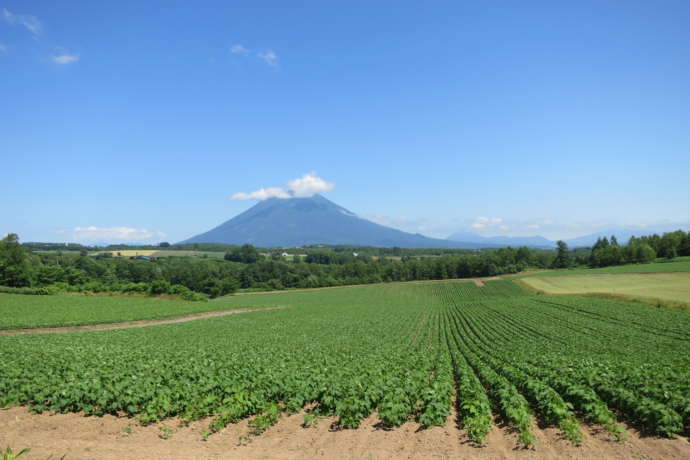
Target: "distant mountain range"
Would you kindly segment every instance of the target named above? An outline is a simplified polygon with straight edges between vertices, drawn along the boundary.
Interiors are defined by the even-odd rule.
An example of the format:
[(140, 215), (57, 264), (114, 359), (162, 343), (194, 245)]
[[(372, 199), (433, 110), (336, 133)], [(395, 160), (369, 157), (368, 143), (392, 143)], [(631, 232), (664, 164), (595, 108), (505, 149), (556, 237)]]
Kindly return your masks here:
[(671, 224), (648, 226), (631, 226), (614, 228), (583, 236), (564, 240), (570, 247), (589, 247), (593, 246), (598, 238), (605, 237), (609, 238), (613, 235), (615, 235), (620, 244), (626, 244), (632, 235), (637, 237), (654, 234), (662, 234), (668, 232), (672, 232), (680, 229), (686, 231), (690, 230), (690, 223), (679, 223), (677, 224)]
[[(318, 244), (415, 248), (456, 248), (471, 249), (527, 246), (534, 248), (554, 248), (555, 242), (540, 236), (520, 237), (500, 236), (486, 237), (470, 232), (457, 232), (445, 239), (431, 238), (417, 233), (413, 234), (378, 224), (363, 218), (319, 195), (305, 198), (273, 198), (261, 201), (246, 211), (206, 232), (192, 237), (180, 243), (203, 243), (250, 244), (262, 247), (294, 247)], [(677, 226), (635, 227), (618, 228), (566, 240), (570, 248), (592, 246), (599, 237), (615, 235), (621, 244), (626, 243), (630, 237), (676, 230)], [(684, 229), (690, 228), (690, 224), (680, 226)]]
[(319, 244), (415, 248), (479, 248), (487, 247), (483, 244), (469, 242), (465, 243), (441, 239), (430, 238), (419, 234), (412, 234), (371, 222), (332, 202), (320, 195), (304, 198), (273, 198), (261, 201), (249, 209), (209, 231), (193, 237), (181, 243), (195, 243), (208, 242), (234, 244), (250, 244), (263, 247), (294, 247)]
[[(690, 229), (690, 223), (684, 224), (673, 224), (642, 227), (628, 227), (612, 228), (608, 230), (568, 239), (564, 239), (570, 248), (587, 247), (593, 246), (599, 238), (605, 237), (609, 238), (614, 235), (620, 244), (627, 244), (628, 240), (633, 236), (641, 236), (655, 234), (662, 234), (666, 232), (671, 232), (679, 229), (686, 230)], [(471, 242), (475, 244), (479, 244), (483, 247), (506, 246), (518, 247), (523, 246), (534, 248), (554, 248), (557, 242), (545, 238), (541, 236), (523, 237), (496, 236), (490, 237), (484, 237), (475, 233), (467, 232), (457, 232), (447, 238), (453, 241)]]
[(507, 246), (517, 247), (526, 246), (536, 248), (553, 248), (556, 243), (541, 236), (521, 237), (500, 236), (484, 237), (472, 232), (458, 232), (449, 236), (447, 239), (452, 241), (473, 243), (482, 245), (482, 247)]

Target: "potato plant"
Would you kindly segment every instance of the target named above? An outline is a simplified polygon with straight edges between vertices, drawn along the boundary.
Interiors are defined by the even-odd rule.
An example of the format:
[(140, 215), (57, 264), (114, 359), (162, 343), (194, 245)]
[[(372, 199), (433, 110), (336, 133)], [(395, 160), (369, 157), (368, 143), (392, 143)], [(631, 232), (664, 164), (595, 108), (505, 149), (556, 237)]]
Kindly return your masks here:
[[(392, 429), (410, 422), (428, 429), (454, 421), (475, 444), (484, 444), (496, 417), (517, 430), (519, 447), (535, 448), (535, 422), (556, 427), (573, 445), (583, 442), (582, 423), (602, 425), (616, 440), (624, 438), (624, 424), (631, 424), (655, 435), (674, 436), (690, 428), (690, 316), (686, 312), (586, 297), (555, 297), (530, 294), (511, 281), (488, 281), (484, 287), (465, 282), (421, 283), (237, 296), (221, 300), (213, 307), (228, 308), (282, 305), (289, 308), (146, 328), (52, 335), (0, 336), (0, 406), (29, 405), (34, 411), (77, 412), (91, 415), (124, 414), (146, 424), (177, 417), (188, 422), (203, 419), (209, 436), (245, 418), (257, 436), (288, 414), (307, 409), (304, 426), (313, 426), (316, 417), (328, 417), (343, 429), (355, 429), (371, 417), (379, 428)], [(15, 311), (13, 322), (21, 324), (21, 311)]]

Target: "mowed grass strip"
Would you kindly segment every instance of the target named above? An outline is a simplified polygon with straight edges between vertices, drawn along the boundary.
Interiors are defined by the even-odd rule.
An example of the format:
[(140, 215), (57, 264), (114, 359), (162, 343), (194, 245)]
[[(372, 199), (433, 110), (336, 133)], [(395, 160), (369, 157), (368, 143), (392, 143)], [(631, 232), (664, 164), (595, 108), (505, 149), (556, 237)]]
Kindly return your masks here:
[(683, 257), (666, 262), (660, 262), (645, 264), (631, 264), (598, 268), (584, 268), (552, 270), (541, 271), (532, 273), (520, 274), (512, 276), (517, 278), (538, 277), (566, 276), (577, 275), (600, 274), (655, 273), (667, 273), (690, 272), (690, 257)]
[(601, 274), (523, 278), (522, 282), (533, 288), (549, 294), (613, 294), (645, 299), (660, 299), (690, 304), (690, 272), (679, 272), (675, 273), (620, 274)]
[(40, 296), (9, 294), (0, 294), (0, 329), (15, 329), (45, 327), (70, 326), (168, 318), (203, 312), (225, 310), (244, 307), (226, 303), (196, 302), (129, 296), (102, 296), (58, 295)]

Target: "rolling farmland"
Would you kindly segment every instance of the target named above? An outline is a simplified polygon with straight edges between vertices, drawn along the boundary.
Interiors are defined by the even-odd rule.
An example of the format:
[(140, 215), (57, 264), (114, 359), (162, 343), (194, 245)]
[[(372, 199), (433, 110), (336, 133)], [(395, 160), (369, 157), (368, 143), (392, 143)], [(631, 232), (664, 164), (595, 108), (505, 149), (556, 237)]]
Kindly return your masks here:
[(628, 426), (652, 436), (671, 437), (686, 433), (690, 424), (690, 318), (685, 311), (653, 308), (633, 303), (591, 298), (532, 295), (510, 281), (488, 281), (484, 287), (465, 282), (428, 283), (354, 287), (329, 290), (233, 296), (214, 302), (219, 308), (282, 305), (290, 308), (139, 329), (52, 335), (0, 336), (0, 356), (6, 371), (0, 375), (0, 405), (29, 405), (34, 411), (77, 412), (91, 415), (124, 414), (145, 425), (173, 418), (202, 424), (211, 436), (244, 419), (252, 434), (258, 436), (290, 413), (307, 410), (314, 417), (333, 417), (335, 427), (355, 429), (366, 419), (375, 417), (382, 428), (394, 429), (412, 420), (424, 428), (447, 424), (451, 416), (457, 418), (463, 436), (476, 445), (485, 445), (499, 420), (517, 433), (516, 447), (538, 448), (541, 427), (553, 427), (571, 447), (586, 443), (588, 426), (598, 426), (613, 439), (625, 438)]
[(690, 272), (667, 272), (642, 274), (630, 273), (579, 275), (565, 276), (531, 277), (524, 278), (523, 282), (533, 288), (549, 294), (610, 294), (628, 296), (636, 298), (666, 300), (690, 304)]

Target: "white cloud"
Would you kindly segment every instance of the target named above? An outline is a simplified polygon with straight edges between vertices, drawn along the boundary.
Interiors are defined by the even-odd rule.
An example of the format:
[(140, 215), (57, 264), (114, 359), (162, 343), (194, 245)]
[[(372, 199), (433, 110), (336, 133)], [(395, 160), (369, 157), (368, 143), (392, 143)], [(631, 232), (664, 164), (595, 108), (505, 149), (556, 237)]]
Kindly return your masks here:
[(332, 190), (336, 186), (332, 183), (329, 183), (315, 175), (315, 173), (308, 173), (300, 178), (288, 182), (288, 187), (289, 189), (295, 197), (307, 197), (315, 194)]
[(253, 192), (247, 193), (240, 192), (232, 195), (231, 198), (233, 200), (248, 200), (252, 199), (259, 200), (264, 200), (270, 198), (290, 198), (291, 196), (289, 192), (281, 188), (277, 187), (269, 187), (265, 188), (262, 188)]
[(7, 46), (3, 44), (0, 44), (0, 52), (4, 52), (7, 51)]
[(262, 52), (257, 53), (257, 56), (262, 60), (268, 65), (272, 67), (278, 67), (278, 57), (276, 53), (271, 50), (267, 50)]
[(234, 44), (230, 49), (231, 53), (236, 54), (245, 54), (250, 52), (251, 51), (240, 44)]
[(289, 181), (287, 188), (273, 187), (262, 188), (258, 190), (248, 193), (241, 192), (233, 194), (231, 200), (264, 200), (270, 198), (274, 198), (309, 197), (316, 194), (331, 190), (335, 188), (335, 184), (327, 182), (319, 177), (314, 173), (307, 173), (300, 178)]
[(477, 217), (471, 225), (472, 228), (478, 229), (482, 229), (494, 226), (503, 222), (503, 218), (497, 217), (485, 217), (481, 216)]
[(7, 23), (14, 25), (20, 25), (27, 29), (36, 39), (41, 33), (42, 29), (41, 23), (37, 17), (28, 15), (18, 15), (11, 12), (4, 7), (2, 16)]
[(127, 227), (103, 227), (89, 226), (87, 227), (76, 227), (71, 230), (63, 230), (58, 233), (63, 233), (70, 234), (74, 241), (85, 242), (99, 242), (122, 241), (140, 241), (155, 238), (164, 238), (166, 234), (159, 231), (149, 231), (145, 229), (139, 229)]
[(55, 63), (63, 65), (72, 63), (76, 62), (80, 59), (78, 55), (65, 54), (61, 54), (61, 55), (54, 56), (50, 59)]

